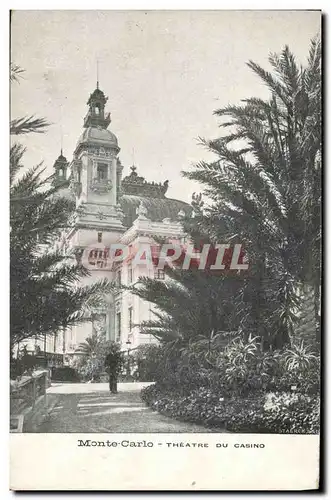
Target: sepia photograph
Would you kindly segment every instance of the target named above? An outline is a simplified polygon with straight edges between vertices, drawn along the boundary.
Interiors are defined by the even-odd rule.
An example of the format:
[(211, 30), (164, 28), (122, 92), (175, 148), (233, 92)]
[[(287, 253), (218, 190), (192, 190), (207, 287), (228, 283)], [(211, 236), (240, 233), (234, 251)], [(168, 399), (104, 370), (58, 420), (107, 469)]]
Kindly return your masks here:
[(249, 435), (249, 441), (236, 439), (234, 448), (264, 448), (264, 435), (319, 435), (320, 430), (322, 111), (322, 14), (320, 10), (185, 10), (13, 10), (10, 19), (10, 434), (76, 434), (77, 448), (112, 447), (116, 432), (123, 435), (117, 446), (145, 448), (155, 444), (138, 433), (179, 435), (190, 437), (215, 434), (225, 448), (234, 435)]

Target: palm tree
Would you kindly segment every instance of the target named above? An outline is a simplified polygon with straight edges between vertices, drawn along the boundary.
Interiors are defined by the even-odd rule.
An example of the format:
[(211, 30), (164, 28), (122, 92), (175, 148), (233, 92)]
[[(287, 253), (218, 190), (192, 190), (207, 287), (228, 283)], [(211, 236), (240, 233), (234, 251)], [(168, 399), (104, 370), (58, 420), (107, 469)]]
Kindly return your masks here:
[(163, 344), (171, 344), (179, 349), (196, 340), (207, 339), (217, 332), (229, 332), (239, 327), (236, 312), (236, 308), (233, 299), (240, 285), (240, 281), (236, 277), (227, 275), (217, 276), (210, 272), (194, 268), (186, 270), (175, 267), (165, 266), (166, 280), (155, 280), (151, 278), (143, 277), (134, 285), (128, 288), (132, 293), (153, 304), (154, 319), (141, 322), (140, 327), (141, 333), (152, 335)]
[(88, 378), (90, 381), (99, 380), (101, 374), (106, 371), (105, 362), (106, 356), (112, 353), (118, 361), (118, 368), (123, 364), (123, 355), (121, 352), (119, 344), (112, 341), (106, 340), (105, 336), (101, 334), (101, 335), (94, 334), (91, 336), (86, 338), (84, 342), (80, 343), (74, 353), (80, 356), (76, 361), (76, 367), (84, 377)]
[(91, 357), (97, 354), (101, 346), (103, 345), (104, 341), (100, 337), (95, 334), (90, 337), (87, 337), (84, 342), (80, 343), (77, 348), (75, 352), (83, 355), (87, 357)]
[[(241, 293), (241, 328), (252, 331), (263, 339), (268, 346), (281, 346), (295, 334), (298, 317), (297, 312), (307, 287), (314, 290), (314, 299), (316, 318), (318, 323), (320, 279), (321, 157), (321, 44), (317, 37), (312, 40), (306, 68), (299, 66), (287, 45), (280, 54), (271, 54), (269, 60), (273, 70), (272, 74), (250, 60), (248, 65), (270, 89), (270, 99), (246, 98), (241, 105), (224, 107), (215, 111), (216, 116), (227, 119), (219, 125), (226, 131), (221, 138), (214, 140), (201, 140), (202, 144), (217, 156), (215, 162), (199, 162), (192, 171), (183, 173), (188, 178), (200, 182), (211, 202), (200, 211), (194, 221), (194, 229), (206, 234), (215, 242), (239, 242), (243, 244), (250, 260), (250, 277), (244, 281)], [(187, 230), (192, 229), (193, 223), (187, 220)]]

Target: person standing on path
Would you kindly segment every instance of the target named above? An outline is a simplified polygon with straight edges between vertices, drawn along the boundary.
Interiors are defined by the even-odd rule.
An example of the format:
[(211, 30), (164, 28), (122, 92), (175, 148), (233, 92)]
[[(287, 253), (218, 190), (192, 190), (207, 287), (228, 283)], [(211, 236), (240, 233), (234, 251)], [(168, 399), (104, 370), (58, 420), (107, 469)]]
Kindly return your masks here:
[(109, 377), (109, 388), (110, 392), (115, 394), (119, 391), (117, 391), (118, 376), (120, 372), (122, 363), (122, 357), (120, 352), (118, 348), (114, 348), (111, 352), (109, 352), (105, 359), (105, 367)]

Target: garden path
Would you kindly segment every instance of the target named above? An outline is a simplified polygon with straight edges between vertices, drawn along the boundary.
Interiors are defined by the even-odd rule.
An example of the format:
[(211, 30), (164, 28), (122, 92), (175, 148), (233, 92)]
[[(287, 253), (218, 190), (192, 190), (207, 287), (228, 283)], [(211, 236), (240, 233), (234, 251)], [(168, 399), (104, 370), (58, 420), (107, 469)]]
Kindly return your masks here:
[(208, 433), (210, 430), (195, 424), (183, 423), (154, 412), (143, 403), (140, 397), (140, 390), (149, 383), (120, 383), (118, 387), (118, 394), (110, 394), (107, 384), (102, 383), (92, 384), (73, 384), (57, 383), (48, 389), (47, 394), (49, 411), (45, 420), (36, 428), (27, 428), (25, 432), (54, 433), (85, 433), (102, 432), (107, 433), (111, 432), (118, 433), (134, 432), (157, 433)]

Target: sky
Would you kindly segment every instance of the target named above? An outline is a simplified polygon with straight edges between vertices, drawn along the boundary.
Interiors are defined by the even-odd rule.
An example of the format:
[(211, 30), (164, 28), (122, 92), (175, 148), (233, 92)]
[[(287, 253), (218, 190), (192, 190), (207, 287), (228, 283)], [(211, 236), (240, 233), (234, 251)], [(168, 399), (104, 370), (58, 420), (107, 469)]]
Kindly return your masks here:
[(320, 13), (315, 11), (97, 11), (49, 10), (45, 11), (13, 11), (11, 25), (11, 61), (26, 70), (20, 82), (11, 85), (11, 118), (35, 114), (44, 117), (52, 124), (45, 134), (32, 134), (20, 140), (26, 145), (25, 166), (31, 166), (42, 161), (50, 174), (60, 151), (62, 138), (64, 154), (70, 162), (77, 141), (83, 129), (83, 119), (87, 111), (86, 101), (96, 86), (98, 60), (100, 89), (109, 97), (106, 110), (111, 112), (112, 121), (109, 128), (119, 138), (120, 158), (124, 167), (123, 175), (127, 175), (133, 162), (146, 180), (161, 182), (169, 178), (170, 184), (167, 196), (190, 202), (192, 193), (202, 189), (182, 176), (180, 171), (191, 169), (195, 162), (213, 158), (199, 143), (198, 137), (216, 138), (220, 132), (214, 110), (249, 97), (268, 97), (267, 89), (245, 63), (251, 59), (269, 70), (268, 53), (280, 51), (287, 43), (303, 65), (308, 54), (310, 39), (320, 30)]

